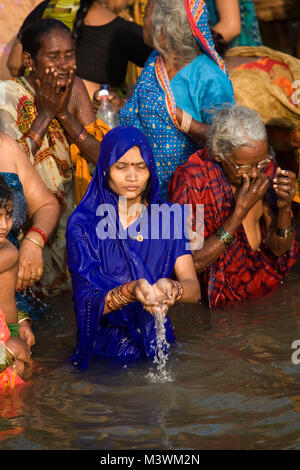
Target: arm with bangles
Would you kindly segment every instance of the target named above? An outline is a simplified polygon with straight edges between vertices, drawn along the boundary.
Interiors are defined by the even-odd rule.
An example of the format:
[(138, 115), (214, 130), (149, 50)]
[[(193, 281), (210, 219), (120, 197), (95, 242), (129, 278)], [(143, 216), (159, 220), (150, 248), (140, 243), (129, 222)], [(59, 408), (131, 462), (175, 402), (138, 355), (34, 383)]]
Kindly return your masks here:
[(200, 297), (200, 288), (193, 264), (192, 256), (189, 254), (178, 257), (173, 270), (178, 280), (174, 280), (167, 278), (160, 278), (156, 283), (152, 285), (145, 279), (141, 279), (124, 284), (109, 291), (106, 296), (105, 301), (104, 314), (120, 309), (133, 302), (140, 301), (146, 310), (155, 315), (156, 311), (166, 313), (169, 308), (177, 302), (190, 303), (197, 303)]
[(42, 79), (36, 81), (36, 105), (38, 114), (29, 131), (22, 137), (29, 137), (31, 141), (31, 146), (32, 154), (35, 155), (39, 150), (42, 144), (43, 139), (52, 120), (56, 117), (64, 129), (71, 142), (76, 144), (87, 160), (96, 164), (99, 155), (100, 147), (100, 142), (92, 135), (85, 130), (85, 127), (95, 121), (95, 117), (90, 99), (86, 88), (81, 79), (74, 76), (75, 68), (69, 71), (68, 83), (64, 89), (60, 88), (54, 69), (45, 69)]
[[(28, 216), (33, 225), (31, 230), (21, 242), (19, 253), (19, 265), (17, 285), (17, 289), (25, 289), (41, 278), (43, 271), (43, 249), (45, 242), (56, 226), (60, 211), (59, 204), (55, 196), (51, 194), (42, 181), (38, 173), (26, 155), (12, 137), (2, 135), (2, 155), (7, 155), (10, 159), (11, 170), (18, 174), (23, 189), (28, 211)], [(35, 276), (31, 276), (34, 272)]]
[[(265, 175), (260, 174), (256, 181), (251, 182), (248, 176), (244, 175), (244, 180), (242, 185), (236, 193), (235, 198), (235, 206), (232, 213), (214, 233), (206, 238), (203, 247), (199, 250), (194, 251), (193, 259), (196, 272), (200, 273), (213, 264), (225, 251), (229, 244), (233, 242), (235, 238), (235, 233), (242, 224), (249, 211), (264, 195), (269, 185), (269, 180)], [(189, 193), (185, 176), (183, 173), (179, 173), (174, 181), (172, 181), (172, 187), (180, 187), (180, 194), (175, 194), (170, 199), (173, 203), (188, 204), (192, 203), (189, 197)], [(198, 204), (205, 203), (199, 198)], [(199, 189), (199, 195), (202, 193)]]
[(273, 180), (273, 186), (277, 196), (277, 203), (278, 213), (276, 218), (270, 207), (265, 202), (264, 207), (264, 214), (267, 230), (267, 241), (270, 248), (275, 256), (281, 256), (291, 249), (294, 241), (296, 232), (294, 226), (292, 216), (291, 204), (295, 194), (296, 188), (296, 176), (293, 172), (279, 168), (277, 168), (275, 177)]

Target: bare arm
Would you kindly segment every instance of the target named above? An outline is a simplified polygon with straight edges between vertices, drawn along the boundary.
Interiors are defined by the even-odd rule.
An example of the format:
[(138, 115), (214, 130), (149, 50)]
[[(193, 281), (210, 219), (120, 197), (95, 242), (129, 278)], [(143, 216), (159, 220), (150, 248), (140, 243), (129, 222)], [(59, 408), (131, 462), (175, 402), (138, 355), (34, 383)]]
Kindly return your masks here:
[(216, 0), (216, 5), (219, 15), (219, 22), (212, 28), (217, 32), (222, 35), (222, 36), (226, 42), (230, 42), (234, 38), (240, 34), (241, 30), (241, 24), (240, 13), (239, 0)]
[(177, 258), (174, 268), (177, 280), (182, 284), (183, 290), (183, 294), (179, 302), (190, 303), (196, 303), (199, 301), (201, 293), (200, 292), (200, 287), (198, 279), (195, 270), (192, 255), (184, 255)]
[[(210, 127), (208, 124), (202, 123), (197, 121), (192, 118), (190, 128), (188, 133), (187, 134), (192, 140), (200, 146), (204, 146), (206, 144), (208, 133)], [(176, 117), (179, 124), (182, 125), (183, 116), (183, 112), (180, 108), (176, 107)]]
[(278, 211), (277, 220), (275, 220), (275, 216), (267, 204), (264, 207), (264, 213), (268, 234), (268, 244), (275, 256), (280, 256), (287, 252), (291, 248), (295, 238), (295, 230), (291, 230), (287, 237), (283, 237), (278, 235), (278, 228), (284, 231), (291, 228), (292, 222), (291, 202), (292, 202), (295, 192), (296, 186), (296, 176), (292, 171), (277, 169), (276, 176), (273, 181), (274, 188), (277, 195), (277, 201)]
[[(39, 175), (24, 152), (21, 149), (14, 139), (9, 136), (3, 135), (2, 139), (1, 154), (9, 156), (10, 160), (9, 167), (6, 167), (8, 171), (13, 171), (17, 173), (23, 186), (24, 194), (28, 208), (28, 215), (31, 220), (33, 225), (42, 229), (49, 238), (56, 225), (59, 215), (59, 204), (55, 197), (50, 193), (42, 181)], [(42, 247), (29, 240), (23, 239), (20, 249), (20, 258), (17, 288), (24, 289), (40, 278), (42, 276), (43, 268)], [(30, 232), (30, 237), (42, 246), (44, 245), (44, 239), (38, 232)], [(35, 273), (35, 279), (31, 278), (31, 273)]]
[[(57, 116), (72, 141), (82, 132), (82, 126), (85, 127), (95, 121), (95, 116), (92, 103), (86, 88), (82, 80), (75, 76), (75, 78), (69, 105), (65, 112), (62, 113)], [(91, 134), (88, 134), (86, 138), (80, 143), (76, 144), (79, 148), (83, 156), (89, 161), (93, 163), (97, 163), (100, 150), (100, 142), (94, 138)]]
[(18, 261), (19, 256), (18, 251), (8, 240), (5, 244), (0, 247), (0, 275), (7, 271), (16, 265)]

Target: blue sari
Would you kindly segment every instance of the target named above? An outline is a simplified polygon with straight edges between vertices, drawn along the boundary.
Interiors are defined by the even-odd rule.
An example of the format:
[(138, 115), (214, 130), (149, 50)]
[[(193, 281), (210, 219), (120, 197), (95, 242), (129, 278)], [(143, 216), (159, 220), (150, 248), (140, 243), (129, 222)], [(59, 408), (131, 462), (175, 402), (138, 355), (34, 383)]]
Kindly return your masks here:
[[(123, 362), (144, 358), (153, 358), (156, 341), (155, 318), (141, 306), (140, 302), (134, 302), (119, 310), (103, 315), (106, 293), (115, 287), (130, 281), (144, 278), (151, 284), (155, 283), (159, 278), (171, 276), (177, 257), (190, 254), (185, 237), (176, 238), (176, 228), (174, 222), (168, 239), (163, 238), (161, 227), (157, 227), (159, 235), (156, 239), (146, 237), (141, 241), (134, 237), (122, 237), (118, 214), (118, 197), (108, 186), (109, 167), (116, 162), (133, 146), (138, 146), (150, 172), (150, 184), (147, 198), (148, 206), (136, 222), (136, 230), (141, 231), (147, 224), (142, 223), (142, 219), (148, 223), (148, 233), (150, 233), (152, 208), (162, 205), (158, 195), (159, 187), (152, 150), (145, 136), (138, 130), (132, 127), (118, 127), (109, 132), (103, 140), (97, 165), (93, 178), (82, 201), (69, 219), (66, 235), (67, 243), (67, 261), (73, 284), (73, 300), (77, 316), (78, 336), (78, 344), (72, 360), (75, 365), (82, 369), (86, 369), (91, 358), (99, 359), (112, 358)], [(109, 229), (116, 234), (116, 238), (110, 237), (102, 240), (97, 229), (104, 216), (99, 216), (99, 209), (104, 203), (113, 209), (108, 213)], [(165, 327), (167, 340), (170, 344), (175, 341), (174, 331), (168, 318)], [(114, 221), (112, 213), (116, 216)]]
[(215, 51), (209, 27), (207, 10), (204, 2), (199, 0), (186, 0), (186, 8), (192, 31), (203, 53), (199, 52), (199, 56), (180, 70), (170, 81), (165, 73), (160, 76), (160, 69), (158, 65), (160, 61), (160, 55), (155, 51), (151, 53), (145, 65), (131, 97), (120, 111), (120, 124), (134, 126), (143, 131), (148, 138), (154, 153), (157, 173), (160, 185), (160, 196), (167, 201), (168, 187), (171, 176), (178, 166), (183, 164), (187, 161), (189, 156), (200, 147), (184, 133), (176, 121), (176, 106), (187, 112), (197, 121), (206, 124), (211, 124), (214, 110), (234, 104), (234, 98), (233, 89), (224, 63)]

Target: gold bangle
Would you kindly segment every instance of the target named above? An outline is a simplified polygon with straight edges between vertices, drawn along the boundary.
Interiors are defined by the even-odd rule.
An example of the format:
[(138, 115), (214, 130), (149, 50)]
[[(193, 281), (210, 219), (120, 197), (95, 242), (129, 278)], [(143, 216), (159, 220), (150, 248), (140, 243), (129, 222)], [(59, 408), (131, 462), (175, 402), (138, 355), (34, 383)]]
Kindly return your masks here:
[(77, 144), (80, 143), (86, 139), (88, 135), (88, 133), (85, 128), (83, 128), (79, 135), (72, 141)]
[(29, 137), (33, 139), (37, 146), (40, 148), (42, 144), (42, 140), (40, 136), (32, 130), (30, 129), (27, 133), (25, 137)]
[(25, 236), (24, 239), (28, 240), (39, 246), (41, 249), (44, 249), (44, 246), (37, 241), (27, 236)]
[(17, 360), (15, 359), (17, 358), (14, 352), (5, 344), (4, 343), (5, 348), (9, 354), (10, 354), (13, 359), (13, 360)]
[(178, 281), (176, 281), (172, 280), (173, 284), (175, 285), (177, 290), (176, 295), (174, 299), (175, 302), (179, 302), (183, 295), (183, 288), (182, 284)]
[(28, 320), (32, 325), (32, 320), (30, 316), (27, 314), (21, 311), (18, 311), (18, 324), (22, 323), (23, 321)]

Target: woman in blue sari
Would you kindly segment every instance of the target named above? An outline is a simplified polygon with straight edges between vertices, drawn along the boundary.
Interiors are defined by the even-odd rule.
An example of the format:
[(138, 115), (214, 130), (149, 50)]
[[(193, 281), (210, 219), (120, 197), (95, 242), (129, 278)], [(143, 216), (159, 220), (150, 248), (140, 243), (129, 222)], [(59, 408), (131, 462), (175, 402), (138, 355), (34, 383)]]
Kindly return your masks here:
[(212, 121), (213, 115), (212, 110), (234, 104), (233, 91), (224, 62), (215, 50), (208, 23), (208, 14), (204, 0), (150, 0), (146, 9), (143, 34), (145, 43), (156, 50), (150, 54), (135, 88), (132, 96), (120, 111), (120, 125), (132, 125), (142, 130), (148, 138), (154, 153), (162, 198), (167, 200), (168, 184), (172, 174), (178, 166), (186, 162), (190, 154), (205, 143), (208, 126)]
[[(164, 314), (175, 301), (198, 302), (200, 290), (189, 248), (189, 241), (181, 231), (184, 225), (182, 218), (182, 207), (178, 205), (180, 220), (175, 219), (175, 215), (167, 210), (170, 217), (169, 234), (164, 234), (161, 219), (157, 223), (154, 212), (159, 208), (169, 209), (168, 203), (163, 206), (158, 195), (158, 182), (152, 150), (147, 139), (140, 130), (131, 127), (118, 127), (109, 132), (103, 140), (95, 173), (83, 199), (69, 219), (66, 235), (67, 243), (67, 262), (72, 277), (74, 306), (77, 315), (78, 343), (72, 362), (80, 368), (86, 369), (91, 358), (105, 359), (109, 358), (128, 361), (144, 358), (153, 358), (156, 338), (154, 314), (162, 310)], [(176, 340), (168, 317), (166, 323), (166, 339), (170, 344)], [(174, 271), (178, 281), (169, 279)], [(166, 221), (166, 212), (162, 218)]]

